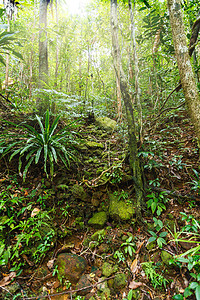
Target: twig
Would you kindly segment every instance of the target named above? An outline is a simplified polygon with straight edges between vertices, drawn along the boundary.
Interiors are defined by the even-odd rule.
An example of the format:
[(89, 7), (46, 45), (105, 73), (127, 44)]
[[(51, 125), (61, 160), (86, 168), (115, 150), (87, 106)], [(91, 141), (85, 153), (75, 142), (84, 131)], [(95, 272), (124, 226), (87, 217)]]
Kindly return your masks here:
[(109, 280), (115, 278), (115, 276), (110, 276), (112, 277), (105, 278), (105, 279), (100, 281), (96, 283), (79, 289), (67, 291), (62, 292), (54, 294), (49, 294), (45, 296), (28, 297), (24, 298), (24, 300), (31, 300), (41, 298), (39, 299), (51, 297), (65, 295), (63, 294), (68, 294), (77, 293), (77, 292), (85, 290), (96, 287), (97, 285)]
[(9, 290), (1, 286), (0, 287), (0, 288), (4, 290), (13, 296), (14, 296)]

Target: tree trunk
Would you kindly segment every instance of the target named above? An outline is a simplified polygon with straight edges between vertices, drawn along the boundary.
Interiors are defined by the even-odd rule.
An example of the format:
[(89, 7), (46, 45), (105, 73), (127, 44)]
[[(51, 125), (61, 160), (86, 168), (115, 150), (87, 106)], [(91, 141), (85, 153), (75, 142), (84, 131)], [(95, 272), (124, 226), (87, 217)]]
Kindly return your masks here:
[(143, 192), (144, 191), (143, 178), (142, 170), (138, 156), (137, 142), (135, 125), (134, 114), (131, 98), (129, 91), (129, 89), (125, 75), (122, 67), (118, 37), (118, 33), (117, 10), (117, 0), (111, 0), (111, 22), (112, 44), (112, 53), (114, 64), (115, 73), (118, 78), (120, 85), (122, 97), (124, 101), (128, 126), (129, 143), (130, 159), (130, 166), (132, 171), (135, 188), (136, 196), (136, 213), (138, 218), (141, 222), (141, 212), (144, 205), (144, 201)]
[[(48, 82), (48, 50), (47, 35), (46, 31), (47, 23), (47, 8), (48, 4), (47, 0), (40, 0), (39, 13), (39, 25), (40, 29), (39, 34), (39, 88), (44, 88)], [(45, 99), (44, 101), (40, 98), (38, 99), (37, 100), (37, 107), (39, 114), (41, 114), (45, 112), (48, 107), (49, 109), (49, 99)]]
[(200, 98), (194, 76), (190, 60), (187, 44), (186, 37), (181, 9), (181, 5), (180, 0), (168, 0), (168, 6), (172, 31), (174, 45), (177, 62), (182, 86), (189, 113), (190, 116), (194, 125), (199, 144), (200, 146)]
[(142, 144), (143, 137), (142, 114), (142, 108), (140, 98), (140, 94), (139, 75), (139, 68), (137, 52), (135, 34), (135, 25), (134, 18), (135, 4), (135, 0), (134, 3), (134, 8), (132, 8), (132, 4), (131, 0), (129, 0), (129, 7), (131, 23), (131, 32), (132, 38), (133, 52), (134, 58), (135, 76), (135, 87), (136, 99), (137, 109), (139, 114), (138, 125), (139, 123), (139, 127), (138, 134), (139, 132), (140, 141)]
[[(6, 55), (6, 65), (5, 80), (5, 88), (9, 87), (8, 86), (9, 76), (9, 50)], [(10, 32), (10, 17), (11, 16), (7, 15), (8, 20), (7, 22), (8, 26), (7, 31)]]

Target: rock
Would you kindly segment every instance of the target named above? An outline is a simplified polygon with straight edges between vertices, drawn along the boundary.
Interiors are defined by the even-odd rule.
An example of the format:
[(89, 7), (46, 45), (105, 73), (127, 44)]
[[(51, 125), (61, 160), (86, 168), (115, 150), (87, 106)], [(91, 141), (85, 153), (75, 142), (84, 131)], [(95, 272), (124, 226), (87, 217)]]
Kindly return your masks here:
[(105, 224), (107, 221), (107, 216), (106, 212), (102, 211), (102, 212), (95, 213), (91, 219), (89, 219), (88, 224), (93, 227), (96, 228), (103, 228)]
[(87, 148), (91, 149), (89, 148), (98, 149), (104, 149), (104, 145), (102, 143), (98, 143), (93, 141), (86, 141), (85, 144), (87, 147)]
[(152, 249), (156, 248), (156, 243), (157, 242), (153, 241), (151, 242), (146, 245), (146, 249), (148, 250), (152, 250)]
[(108, 277), (110, 277), (113, 273), (113, 268), (111, 264), (107, 262), (105, 262), (104, 264), (103, 262), (102, 268), (102, 272), (103, 276)]
[(130, 220), (133, 216), (135, 212), (135, 210), (132, 204), (128, 203), (127, 203), (123, 200), (119, 200), (117, 199), (119, 198), (112, 194), (110, 194), (109, 213), (110, 217), (114, 220), (119, 221), (126, 221)]
[(83, 187), (77, 184), (73, 185), (75, 186), (72, 186), (71, 190), (72, 194), (74, 197), (74, 198), (79, 199), (83, 201), (86, 201), (88, 198), (88, 196), (86, 192), (85, 192)]
[(77, 291), (78, 289), (84, 289), (83, 290), (77, 292), (78, 295), (84, 296), (89, 293), (92, 289), (92, 287), (85, 289), (82, 288), (85, 288), (92, 285), (91, 284), (91, 283), (86, 275), (82, 275), (76, 286)]
[(168, 252), (163, 250), (161, 253), (161, 258), (164, 264), (168, 267), (174, 268), (173, 267), (173, 265), (170, 265), (169, 262), (172, 258), (173, 260), (173, 256), (169, 253)]
[(56, 264), (58, 267), (58, 278), (61, 282), (63, 280), (61, 279), (66, 279), (70, 281), (72, 284), (78, 282), (81, 276), (85, 270), (87, 265), (86, 259), (82, 257), (75, 254), (66, 253), (63, 253), (59, 254), (57, 259)]
[(116, 274), (115, 278), (114, 279), (114, 289), (116, 290), (120, 290), (126, 286), (127, 284), (127, 278), (125, 274), (121, 273), (120, 274)]
[(96, 119), (96, 123), (98, 126), (106, 131), (114, 131), (115, 127), (116, 127), (117, 123), (116, 121), (111, 119), (107, 117), (97, 117)]
[(102, 295), (101, 296), (101, 300), (107, 300), (111, 299), (110, 296), (111, 293), (109, 288), (108, 287), (104, 289)]

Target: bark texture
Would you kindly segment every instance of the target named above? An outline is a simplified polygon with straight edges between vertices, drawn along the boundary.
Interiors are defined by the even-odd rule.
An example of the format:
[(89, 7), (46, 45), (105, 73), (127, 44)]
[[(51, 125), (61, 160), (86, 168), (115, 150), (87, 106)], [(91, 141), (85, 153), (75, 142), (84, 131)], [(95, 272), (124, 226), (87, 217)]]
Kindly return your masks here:
[(196, 134), (200, 144), (200, 98), (195, 79), (190, 60), (187, 44), (186, 37), (183, 20), (180, 0), (168, 0), (168, 6), (174, 45), (177, 62), (182, 86), (189, 113), (195, 128)]
[(48, 82), (48, 52), (46, 28), (47, 26), (47, 5), (48, 5), (46, 0), (40, 0), (39, 13), (39, 23), (40, 27), (39, 38), (39, 80), (40, 80), (39, 85), (41, 88), (45, 85), (43, 84)]

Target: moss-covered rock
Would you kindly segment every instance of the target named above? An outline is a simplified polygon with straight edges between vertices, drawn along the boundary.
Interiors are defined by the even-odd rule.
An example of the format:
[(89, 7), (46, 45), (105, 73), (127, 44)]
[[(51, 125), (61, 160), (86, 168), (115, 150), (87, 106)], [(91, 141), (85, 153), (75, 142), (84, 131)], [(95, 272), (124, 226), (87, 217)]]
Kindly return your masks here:
[(88, 198), (88, 196), (86, 192), (85, 192), (83, 187), (77, 184), (76, 183), (73, 187), (72, 185), (71, 192), (74, 197), (74, 198), (79, 199), (83, 201), (86, 201)]
[(88, 224), (93, 227), (96, 228), (103, 228), (105, 224), (107, 221), (107, 216), (106, 212), (102, 211), (102, 212), (95, 213), (91, 219), (89, 219)]
[(113, 267), (110, 263), (106, 262), (102, 265), (102, 274), (106, 277), (110, 277), (113, 273)]
[(106, 131), (113, 131), (115, 128), (117, 124), (117, 122), (116, 121), (111, 119), (107, 117), (97, 117), (96, 119), (96, 123), (98, 126)]
[(114, 289), (117, 290), (121, 290), (123, 288), (127, 285), (127, 278), (125, 274), (119, 273), (121, 274), (117, 274), (114, 279)]
[(107, 300), (111, 299), (110, 296), (111, 293), (109, 288), (108, 287), (104, 289), (102, 294), (101, 295), (101, 300)]
[(102, 143), (98, 143), (93, 141), (86, 141), (85, 144), (87, 147), (87, 148), (91, 149), (89, 148), (98, 149), (104, 149), (104, 145)]
[(112, 194), (108, 197), (110, 197), (109, 209), (109, 213), (110, 217), (114, 220), (121, 221), (127, 221), (131, 219), (135, 213), (135, 210), (132, 204), (130, 203), (128, 203), (123, 200), (118, 200), (118, 197)]
[(173, 257), (171, 254), (166, 251), (163, 250), (161, 253), (161, 258), (164, 264), (168, 267), (172, 267), (173, 269), (173, 266), (169, 264), (170, 261)]
[(77, 283), (81, 276), (85, 270), (87, 265), (86, 259), (82, 257), (74, 254), (66, 253), (62, 253), (58, 255), (58, 257), (56, 263), (58, 270), (58, 278), (61, 283), (63, 279), (67, 279), (68, 280), (72, 283)]

